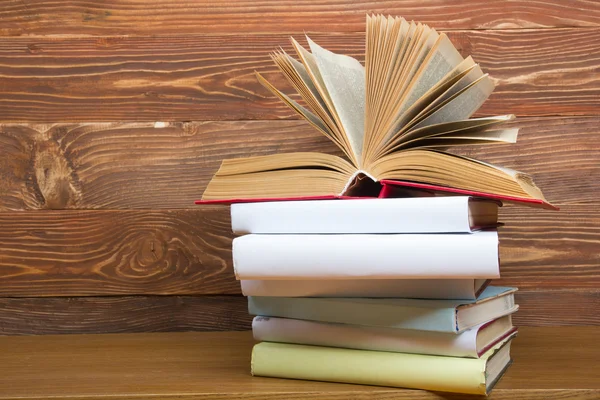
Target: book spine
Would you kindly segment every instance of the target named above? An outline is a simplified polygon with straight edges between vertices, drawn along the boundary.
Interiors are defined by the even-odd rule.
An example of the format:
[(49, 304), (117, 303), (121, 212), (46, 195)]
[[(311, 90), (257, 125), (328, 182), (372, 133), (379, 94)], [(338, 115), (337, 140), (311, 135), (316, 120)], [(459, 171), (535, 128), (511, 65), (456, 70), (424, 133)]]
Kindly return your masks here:
[(499, 278), (498, 237), (496, 231), (484, 231), (471, 234), (391, 234), (371, 235), (367, 234), (345, 235), (267, 235), (251, 234), (236, 238), (233, 242), (233, 255), (234, 269), (237, 279), (264, 280), (298, 279), (302, 280), (321, 279), (489, 279)]
[(473, 394), (486, 394), (486, 359), (475, 359), (359, 350), (264, 342), (254, 346), (252, 354), (252, 375), (262, 376), (336, 382), (399, 387)]
[(302, 320), (260, 316), (253, 319), (252, 328), (255, 340), (260, 341), (301, 344), (334, 347), (379, 351), (437, 355), (456, 357), (478, 358), (477, 349), (477, 332), (476, 328), (457, 334), (400, 329), (370, 327), (355, 325), (326, 323)]
[(367, 326), (442, 332), (457, 334), (456, 321), (456, 307), (443, 300), (374, 299), (332, 298), (303, 298), (250, 296), (248, 300), (249, 314), (257, 316), (278, 317), (305, 320)]
[(302, 297), (359, 297), (386, 298), (390, 297), (432, 299), (459, 299), (474, 300), (476, 296), (476, 285), (474, 279), (409, 279), (355, 279), (333, 280), (241, 280), (242, 295), (249, 296)]
[(469, 197), (445, 197), (447, 198), (393, 199), (357, 199), (350, 201), (299, 201), (232, 204), (231, 209), (232, 230), (238, 234), (254, 233), (269, 234), (287, 233), (291, 234), (310, 233), (342, 234), (347, 233), (468, 233), (472, 231), (469, 222)]

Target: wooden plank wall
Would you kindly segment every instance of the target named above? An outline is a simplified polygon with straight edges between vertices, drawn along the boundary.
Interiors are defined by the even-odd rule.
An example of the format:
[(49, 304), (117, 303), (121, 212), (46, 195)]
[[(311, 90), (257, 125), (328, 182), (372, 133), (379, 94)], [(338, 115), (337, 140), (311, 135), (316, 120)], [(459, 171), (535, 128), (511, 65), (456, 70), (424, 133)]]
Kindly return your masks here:
[(289, 50), (287, 36), (307, 33), (326, 48), (364, 58), (364, 15), (368, 12), (402, 15), (445, 31), (464, 55), (471, 54), (494, 79), (498, 88), (478, 115), (516, 113), (521, 131), (518, 145), (468, 149), (462, 153), (532, 173), (549, 200), (562, 207), (560, 213), (508, 206), (502, 211), (501, 252), (503, 278), (497, 283), (521, 287), (518, 298), (522, 308), (515, 319), (519, 325), (599, 325), (600, 317), (600, 5), (593, 1), (578, 0), (446, 1), (426, 0), (353, 2), (346, 0), (247, 1), (199, 0), (108, 0), (101, 2), (33, 0), (0, 2), (0, 334), (25, 334), (247, 329), (250, 321), (232, 273), (228, 211), (220, 206), (193, 206), (223, 158), (300, 150), (336, 151), (324, 138), (295, 116), (257, 84), (252, 72), (258, 69), (281, 86), (286, 86), (267, 54), (280, 45)]

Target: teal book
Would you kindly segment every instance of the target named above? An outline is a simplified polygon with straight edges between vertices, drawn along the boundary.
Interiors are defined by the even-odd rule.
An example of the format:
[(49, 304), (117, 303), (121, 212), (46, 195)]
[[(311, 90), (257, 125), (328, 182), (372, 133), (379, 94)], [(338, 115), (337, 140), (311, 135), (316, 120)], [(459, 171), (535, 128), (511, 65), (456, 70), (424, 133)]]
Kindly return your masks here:
[(488, 286), (476, 300), (434, 300), (390, 298), (305, 298), (248, 296), (249, 311), (250, 315), (290, 318), (304, 320), (370, 326), (454, 333), (458, 333), (480, 324), (515, 312), (518, 308), (513, 298), (517, 288)]

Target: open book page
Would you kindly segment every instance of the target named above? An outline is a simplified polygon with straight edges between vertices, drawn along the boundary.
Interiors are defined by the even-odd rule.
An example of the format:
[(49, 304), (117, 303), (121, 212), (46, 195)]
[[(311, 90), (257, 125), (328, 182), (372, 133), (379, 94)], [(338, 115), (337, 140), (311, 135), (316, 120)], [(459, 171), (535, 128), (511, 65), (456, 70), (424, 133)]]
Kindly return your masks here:
[(438, 39), (414, 77), (403, 101), (402, 107), (398, 110), (397, 114), (401, 114), (408, 107), (426, 93), (458, 66), (463, 60), (462, 56), (454, 47), (448, 38), (445, 34), (441, 34)]
[[(413, 83), (420, 71), (422, 64), (427, 58), (439, 38), (439, 34), (435, 31), (426, 26), (418, 25), (415, 35), (412, 39), (411, 48), (399, 74), (396, 79), (387, 81), (391, 84), (379, 88), (386, 94), (375, 96), (382, 100), (374, 101), (373, 107), (378, 110), (375, 123), (369, 125), (369, 131), (368, 136), (371, 137), (370, 142), (376, 145), (371, 145), (363, 157), (363, 163), (370, 159), (372, 154), (376, 149), (378, 144), (382, 143), (390, 126), (393, 122), (402, 106), (407, 91), (412, 87)], [(376, 60), (373, 68), (378, 70), (378, 74), (385, 74), (388, 67), (381, 62), (383, 60)]]
[(348, 148), (336, 137), (335, 133), (331, 132), (321, 119), (315, 115), (310, 111), (293, 100), (273, 86), (258, 73), (255, 73), (260, 83), (268, 89), (290, 107), (294, 110), (341, 149), (352, 161), (353, 157), (353, 153), (348, 153)]
[(409, 24), (402, 18), (378, 18), (367, 16), (367, 40), (365, 54), (366, 88), (365, 108), (365, 135), (363, 145), (363, 159), (366, 152), (372, 145), (372, 126), (376, 118), (373, 112), (380, 112), (380, 108), (375, 106), (381, 103), (381, 99), (385, 92), (383, 88), (388, 87), (393, 75), (398, 70), (397, 66), (403, 60), (399, 56), (402, 48), (406, 46), (406, 36), (408, 32)]
[(432, 103), (435, 102), (457, 84), (463, 78), (473, 70), (476, 66), (472, 58), (469, 56), (445, 76), (429, 90), (406, 109), (402, 114), (397, 116), (393, 124), (399, 128), (384, 140), (378, 140), (369, 149), (368, 158), (364, 160), (364, 165), (367, 165), (383, 155), (388, 153), (390, 148), (393, 148), (403, 141), (407, 131), (410, 125), (406, 126), (410, 122), (414, 124), (427, 115), (427, 111)]
[(466, 157), (435, 150), (417, 149), (408, 149), (408, 150), (392, 153), (381, 158), (370, 166), (369, 171), (377, 180), (395, 180), (421, 182), (426, 184), (459, 188), (466, 190), (485, 193), (492, 193), (504, 196), (538, 199), (545, 201), (541, 192), (529, 177), (523, 174)]
[(355, 168), (347, 161), (339, 157), (329, 154), (314, 152), (296, 152), (292, 153), (286, 153), (224, 160), (216, 175), (219, 176), (249, 174), (275, 170), (283, 170), (297, 168), (313, 168), (322, 170), (327, 169), (343, 173), (349, 176), (355, 172)]
[(464, 156), (451, 155), (480, 165), (498, 170), (507, 175), (511, 177), (517, 182), (518, 182), (522, 189), (526, 191), (527, 195), (532, 198), (540, 199), (546, 202), (542, 192), (539, 188), (535, 183), (530, 175), (513, 169), (489, 163)]
[(405, 76), (410, 67), (409, 60), (416, 46), (418, 46), (423, 28), (421, 24), (416, 24), (413, 22), (407, 24), (403, 21), (399, 21), (403, 25), (398, 33), (401, 45), (394, 49), (393, 64), (387, 66), (382, 63), (376, 58), (370, 61), (370, 69), (373, 69), (373, 75), (376, 77), (381, 75), (386, 76), (385, 85), (378, 91), (382, 93), (374, 93), (370, 100), (372, 112), (367, 122), (368, 131), (365, 135), (373, 138), (369, 140), (374, 143), (378, 143), (378, 134), (387, 121), (386, 114), (389, 114), (389, 110), (396, 104), (400, 89), (404, 81)]
[(416, 128), (434, 124), (461, 120), (469, 118), (475, 111), (477, 111), (493, 91), (494, 85), (487, 74), (466, 88), (455, 95), (445, 104), (435, 111), (429, 116), (414, 126)]
[(412, 130), (402, 135), (397, 136), (393, 141), (389, 143), (377, 154), (377, 159), (385, 155), (411, 146), (415, 142), (425, 138), (433, 137), (446, 134), (460, 135), (464, 136), (477, 135), (481, 132), (514, 119), (514, 115), (504, 115), (502, 116), (477, 118), (443, 123), (425, 126), (417, 129)]
[(367, 44), (364, 69), (354, 58), (329, 52), (307, 38), (311, 51), (291, 39), (301, 63), (281, 50), (273, 53), (273, 59), (303, 99), (299, 101), (282, 93), (257, 74), (259, 81), (286, 104), (344, 151), (345, 159), (334, 157), (325, 162), (317, 157), (310, 157), (299, 164), (295, 153), (269, 156), (269, 167), (262, 165), (260, 170), (253, 171), (244, 161), (237, 161), (237, 172), (225, 175), (222, 170), (214, 176), (206, 191), (212, 199), (331, 195), (376, 196), (395, 181), (404, 181), (407, 185), (438, 186), (440, 191), (473, 192), (481, 196), (512, 198), (525, 203), (546, 203), (542, 195), (529, 176), (496, 166), (443, 152), (444, 148), (463, 145), (509, 143), (515, 142), (518, 132), (517, 128), (500, 128), (496, 126), (512, 118), (508, 116), (469, 119), (490, 95), (494, 87), (493, 82), (470, 57), (463, 59), (446, 36), (423, 24), (380, 15), (367, 17)]
[(302, 62), (306, 71), (309, 75), (321, 97), (327, 106), (327, 109), (335, 122), (338, 139), (343, 145), (345, 148), (345, 152), (357, 167), (360, 159), (356, 156), (347, 134), (345, 133), (342, 121), (337, 111), (326, 84), (320, 70), (315, 56), (312, 54), (302, 46), (292, 37), (291, 42), (298, 56)]
[(420, 69), (438, 40), (440, 36), (435, 30), (425, 25), (423, 25), (421, 36), (411, 56), (408, 61), (406, 71), (403, 77), (402, 84), (399, 91), (402, 94), (401, 99), (405, 95), (409, 87), (413, 84)]
[(445, 86), (445, 90), (436, 97), (431, 99), (431, 101), (415, 115), (413, 114), (411, 120), (403, 120), (404, 124), (401, 127), (396, 136), (402, 136), (414, 129), (416, 125), (444, 106), (458, 94), (483, 77), (484, 75), (479, 66), (475, 64), (462, 73), (454, 79), (452, 79), (452, 84), (448, 86)]
[(454, 84), (441, 94), (428, 105), (411, 123), (418, 121), (430, 115), (450, 100), (459, 93), (483, 77), (484, 75), (479, 65), (475, 65), (467, 71), (468, 72), (461, 76), (460, 79), (456, 80)]
[(327, 111), (327, 105), (319, 94), (318, 90), (310, 78), (310, 76), (306, 70), (303, 64), (287, 54), (285, 54), (288, 61), (296, 72), (303, 83), (310, 91), (314, 98), (319, 102), (320, 108)]
[(382, 126), (386, 126), (393, 117), (400, 106), (407, 91), (411, 85), (423, 62), (439, 38), (439, 34), (434, 30), (424, 25), (419, 24), (412, 41), (413, 43), (405, 61), (399, 79), (394, 86), (386, 87), (382, 89), (391, 93), (388, 101), (378, 106), (383, 107), (383, 112), (380, 116), (382, 119)]
[(361, 159), (364, 129), (365, 79), (365, 69), (356, 59), (348, 56), (335, 54), (321, 47), (307, 37), (312, 53), (316, 59), (319, 70), (336, 111), (351, 145), (353, 152), (358, 160)]
[(310, 152), (296, 152), (225, 160), (205, 190), (202, 199), (207, 200), (231, 199), (269, 198), (303, 196), (333, 196), (341, 194), (347, 183), (356, 170), (354, 166), (347, 161), (337, 156), (322, 153)]
[(494, 130), (492, 131), (488, 130), (475, 133), (449, 133), (415, 140), (406, 144), (405, 148), (412, 148), (417, 147), (426, 148), (438, 147), (445, 148), (455, 146), (490, 144), (499, 144), (516, 143), (519, 130), (518, 128), (507, 128), (509, 129)]
[(331, 198), (338, 196), (342, 193), (348, 180), (348, 176), (332, 170), (310, 169), (303, 169), (299, 168), (287, 171), (275, 170), (254, 173), (250, 176), (244, 174), (220, 176), (209, 183), (202, 197), (203, 201), (220, 200), (278, 199), (305, 197), (321, 197), (325, 196)]
[(366, 97), (364, 149), (363, 160), (368, 159), (368, 155), (377, 144), (374, 127), (379, 120), (379, 116), (382, 112), (381, 104), (385, 104), (383, 99), (390, 93), (384, 89), (394, 85), (400, 75), (400, 66), (404, 58), (404, 53), (408, 47), (409, 29), (411, 25), (402, 18), (384, 18), (367, 16), (367, 36), (365, 56), (366, 83), (367, 89)]
[(454, 47), (446, 35), (442, 34), (431, 51), (428, 57), (415, 75), (407, 91), (397, 109), (393, 120), (382, 138), (381, 142), (387, 141), (401, 128), (405, 121), (401, 118), (407, 110), (439, 83), (449, 73), (456, 69), (463, 61), (462, 57)]
[(297, 61), (284, 52), (277, 52), (271, 55), (273, 60), (288, 79), (303, 99), (318, 116), (322, 119), (324, 124), (328, 127), (331, 132), (337, 136), (339, 141), (343, 142), (340, 138), (340, 132), (328, 111), (326, 105), (315, 86), (311, 80), (303, 64)]

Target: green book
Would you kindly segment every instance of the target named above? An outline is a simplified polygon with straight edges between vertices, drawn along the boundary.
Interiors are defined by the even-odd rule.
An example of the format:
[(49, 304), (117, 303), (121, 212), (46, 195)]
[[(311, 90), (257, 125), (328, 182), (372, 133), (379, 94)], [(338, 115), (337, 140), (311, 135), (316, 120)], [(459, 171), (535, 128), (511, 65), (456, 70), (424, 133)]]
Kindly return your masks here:
[(254, 346), (252, 354), (252, 375), (259, 376), (359, 384), (410, 388), (461, 393), (487, 395), (510, 364), (510, 339), (499, 343), (478, 359), (347, 349), (315, 346), (263, 342)]

